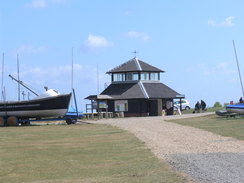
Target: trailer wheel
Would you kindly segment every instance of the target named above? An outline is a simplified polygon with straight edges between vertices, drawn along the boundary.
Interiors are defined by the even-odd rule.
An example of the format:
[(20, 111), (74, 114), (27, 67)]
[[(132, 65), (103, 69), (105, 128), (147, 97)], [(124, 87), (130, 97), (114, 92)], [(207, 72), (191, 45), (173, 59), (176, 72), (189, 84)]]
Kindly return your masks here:
[(72, 122), (72, 124), (76, 124), (77, 123), (77, 119), (73, 119)]
[(72, 119), (70, 118), (66, 118), (66, 122), (68, 125), (72, 124)]
[(30, 124), (31, 124), (29, 120), (24, 120), (26, 121), (21, 122), (21, 125), (26, 126), (30, 126)]
[(7, 121), (7, 125), (10, 126), (18, 126), (18, 119), (16, 117), (12, 116), (10, 117), (8, 117)]

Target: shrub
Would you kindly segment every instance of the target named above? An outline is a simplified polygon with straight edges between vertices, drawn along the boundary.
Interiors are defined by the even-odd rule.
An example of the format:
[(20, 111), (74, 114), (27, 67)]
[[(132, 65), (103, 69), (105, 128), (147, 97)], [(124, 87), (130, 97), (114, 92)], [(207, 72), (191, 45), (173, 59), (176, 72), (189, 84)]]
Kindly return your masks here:
[(214, 107), (222, 107), (222, 104), (219, 102), (215, 102)]

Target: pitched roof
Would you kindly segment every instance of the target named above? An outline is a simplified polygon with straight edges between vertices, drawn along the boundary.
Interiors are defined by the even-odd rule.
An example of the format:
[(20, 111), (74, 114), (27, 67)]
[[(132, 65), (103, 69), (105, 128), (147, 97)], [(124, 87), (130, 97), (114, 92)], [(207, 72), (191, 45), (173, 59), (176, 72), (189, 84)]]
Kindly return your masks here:
[(162, 70), (151, 65), (147, 63), (142, 61), (135, 57), (135, 58), (132, 59), (114, 68), (107, 72), (108, 74), (111, 73), (115, 73), (128, 72), (139, 71), (144, 72), (142, 71), (153, 72), (166, 72)]
[(162, 83), (143, 83), (144, 86), (146, 91), (147, 91), (149, 98), (177, 98), (178, 95), (181, 95), (169, 87)]
[(180, 94), (175, 91), (162, 83), (158, 82), (145, 82), (137, 81), (139, 82), (131, 83), (113, 83), (108, 86), (101, 94), (102, 95), (108, 95), (112, 97), (114, 99), (142, 99), (147, 98), (151, 99), (162, 98), (176, 98)]
[(115, 83), (117, 84), (113, 83), (115, 84), (111, 84), (100, 94), (103, 95), (108, 95), (112, 97), (114, 99), (135, 99), (144, 98), (144, 96), (138, 84), (136, 83), (121, 83), (119, 84)]

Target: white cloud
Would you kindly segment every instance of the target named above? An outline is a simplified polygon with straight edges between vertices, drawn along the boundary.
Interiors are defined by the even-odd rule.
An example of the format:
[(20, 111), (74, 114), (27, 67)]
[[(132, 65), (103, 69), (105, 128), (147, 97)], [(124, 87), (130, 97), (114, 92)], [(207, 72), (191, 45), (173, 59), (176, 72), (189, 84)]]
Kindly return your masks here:
[(223, 21), (219, 23), (218, 23), (213, 20), (212, 19), (208, 20), (208, 24), (212, 26), (219, 27), (231, 27), (235, 25), (233, 22), (235, 18), (235, 16), (230, 16), (228, 17)]
[(47, 1), (45, 0), (33, 0), (33, 1), (27, 4), (26, 5), (27, 8), (43, 8), (47, 7)]
[(130, 38), (137, 39), (144, 41), (148, 41), (150, 38), (151, 37), (146, 34), (142, 32), (130, 31), (126, 33), (125, 36), (126, 37)]
[(45, 8), (51, 5), (58, 4), (62, 4), (67, 0), (33, 0), (33, 1), (27, 4), (26, 5), (27, 8)]
[(87, 40), (85, 40), (84, 45), (83, 43), (84, 48), (91, 50), (99, 49), (100, 48), (111, 47), (115, 44), (112, 42), (108, 41), (105, 37), (92, 35), (93, 34), (89, 34)]
[[(31, 83), (30, 86), (37, 89), (41, 90), (45, 86), (49, 86), (47, 87), (52, 88), (63, 91), (67, 91), (70, 90), (71, 84), (71, 69), (72, 71), (71, 65), (62, 65), (50, 67), (51, 66), (45, 67), (35, 67), (23, 66), (22, 64), (21, 68), (20, 77), (25, 83)], [(93, 87), (96, 89), (97, 83), (97, 69), (93, 67), (95, 66), (88, 65), (74, 64), (73, 68), (74, 80), (74, 85), (78, 88), (80, 88), (80, 86), (86, 86), (86, 88)], [(103, 83), (108, 80), (106, 79), (104, 74), (99, 75), (99, 79), (101, 86), (100, 86), (102, 89)], [(17, 76), (17, 73), (12, 74)], [(100, 73), (104, 73), (102, 72), (100, 71)]]
[[(71, 82), (71, 65), (59, 65), (61, 66), (51, 67), (36, 67), (22, 66), (20, 76), (24, 81), (28, 81), (35, 88), (39, 88), (43, 86), (47, 85), (51, 87), (55, 86), (59, 87), (59, 85), (65, 88), (68, 82), (69, 85)], [(79, 73), (83, 72), (84, 69), (82, 65), (78, 64), (74, 64), (73, 70), (74, 68), (74, 73)]]
[(231, 62), (221, 62), (216, 65), (212, 66), (208, 66), (204, 64), (199, 65), (199, 67), (202, 71), (203, 75), (207, 76), (220, 75), (230, 75), (236, 72), (233, 68), (233, 63)]
[(23, 53), (21, 54), (25, 53), (23, 54), (28, 53), (38, 53), (46, 51), (48, 48), (47, 46), (43, 46), (35, 47), (31, 45), (23, 45), (18, 48), (16, 50), (17, 53)]

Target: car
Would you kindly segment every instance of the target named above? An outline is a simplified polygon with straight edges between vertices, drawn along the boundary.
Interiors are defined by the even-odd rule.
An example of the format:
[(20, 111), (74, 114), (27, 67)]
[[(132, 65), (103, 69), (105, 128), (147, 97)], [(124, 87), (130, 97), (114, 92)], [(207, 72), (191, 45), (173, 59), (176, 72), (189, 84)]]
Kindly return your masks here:
[(187, 110), (191, 109), (191, 107), (189, 101), (185, 99), (180, 100), (174, 101), (174, 108), (180, 108), (180, 103), (181, 101), (182, 110)]

